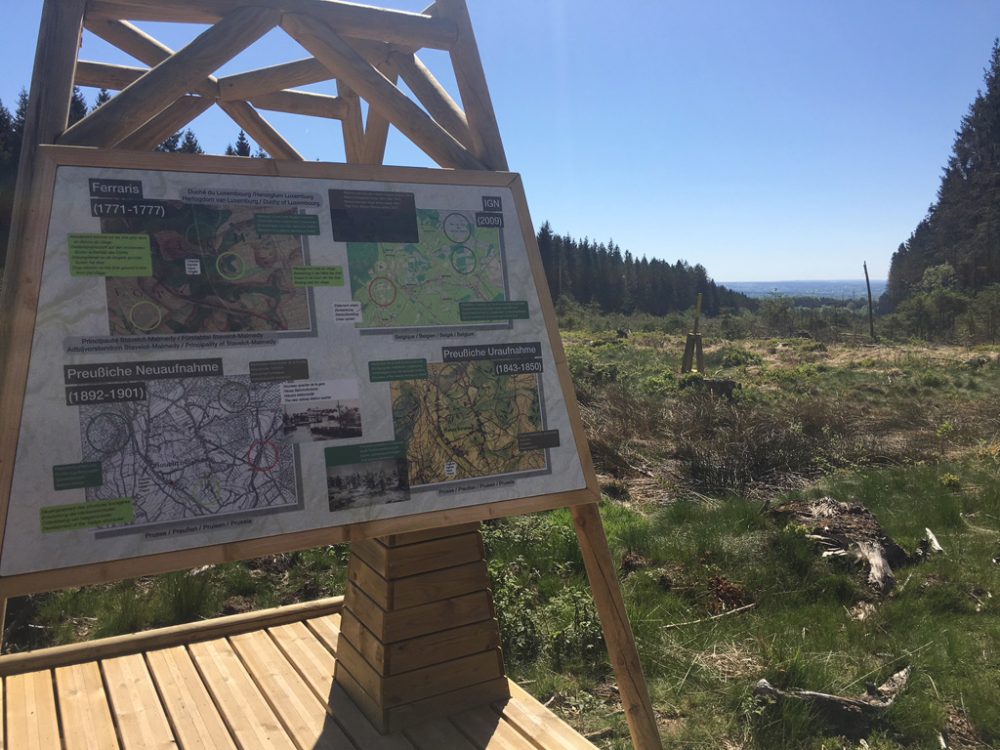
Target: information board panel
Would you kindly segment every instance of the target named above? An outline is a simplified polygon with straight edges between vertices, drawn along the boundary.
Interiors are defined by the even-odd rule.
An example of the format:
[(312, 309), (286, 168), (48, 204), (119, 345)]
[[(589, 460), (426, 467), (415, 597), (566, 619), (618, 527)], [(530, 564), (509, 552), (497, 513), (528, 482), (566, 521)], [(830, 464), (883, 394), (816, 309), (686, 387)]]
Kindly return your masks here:
[(51, 147), (46, 196), (51, 195), (34, 327), (0, 560), (0, 576), (9, 576), (205, 548), (322, 529), (343, 530), (329, 541), (396, 530), (391, 521), (418, 518), (433, 526), (434, 515), (465, 508), (464, 520), (594, 500), (591, 474), (574, 407), (564, 396), (569, 383), (555, 329), (519, 180), (513, 175), (331, 165), (266, 165), (223, 159), (142, 156), (141, 167), (112, 154), (83, 156)]

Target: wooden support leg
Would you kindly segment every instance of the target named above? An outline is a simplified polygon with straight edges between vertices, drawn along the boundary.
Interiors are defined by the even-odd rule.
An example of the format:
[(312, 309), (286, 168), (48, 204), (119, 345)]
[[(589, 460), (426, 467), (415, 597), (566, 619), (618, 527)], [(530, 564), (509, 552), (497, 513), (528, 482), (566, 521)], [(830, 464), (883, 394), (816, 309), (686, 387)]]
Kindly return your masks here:
[(596, 503), (572, 507), (572, 512), (584, 562), (597, 608), (634, 746), (638, 750), (663, 750), (656, 721), (621, 591), (616, 568), (612, 560), (602, 521)]
[(693, 336), (689, 334), (686, 339), (684, 353), (682, 358), (681, 371), (682, 374), (688, 373), (692, 371), (694, 355), (694, 341)]
[(7, 608), (8, 601), (6, 597), (0, 597), (0, 653), (2, 653), (5, 637), (5, 632)]
[(704, 373), (704, 355), (701, 334), (688, 334), (686, 339), (685, 348), (682, 360), (681, 373), (687, 373), (693, 370), (700, 373)]
[(352, 544), (334, 679), (381, 732), (390, 732), (410, 724), (507, 699), (509, 692), (500, 648), (499, 628), (494, 614), (482, 538), (477, 524), (362, 541)]

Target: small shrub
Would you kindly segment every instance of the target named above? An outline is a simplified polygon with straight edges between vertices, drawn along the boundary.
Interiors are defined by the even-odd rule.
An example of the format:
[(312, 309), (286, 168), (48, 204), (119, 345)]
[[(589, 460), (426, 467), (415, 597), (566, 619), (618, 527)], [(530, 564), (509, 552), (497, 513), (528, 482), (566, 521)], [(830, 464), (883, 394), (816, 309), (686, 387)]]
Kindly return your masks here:
[(537, 657), (542, 647), (542, 637), (539, 629), (536, 611), (536, 592), (534, 588), (525, 585), (516, 574), (517, 567), (497, 560), (491, 560), (489, 566), (495, 610), (501, 631), (501, 645), (506, 659), (526, 663)]
[(666, 371), (661, 373), (643, 378), (640, 382), (640, 389), (644, 395), (656, 398), (661, 398), (676, 391), (678, 384), (677, 379), (672, 372)]
[(958, 490), (961, 486), (961, 480), (959, 476), (950, 472), (942, 474), (939, 478), (939, 481), (942, 487), (951, 490)]
[(150, 622), (150, 609), (148, 597), (133, 581), (125, 581), (115, 585), (110, 594), (102, 603), (102, 611), (98, 619), (99, 623), (93, 634), (97, 637), (111, 636), (136, 632), (145, 628)]
[(750, 365), (758, 365), (762, 363), (762, 358), (757, 354), (746, 349), (738, 347), (728, 347), (721, 350), (716, 354), (721, 355), (719, 362), (722, 367), (727, 368), (740, 367)]
[(604, 660), (596, 660), (593, 656), (602, 652), (603, 634), (592, 596), (588, 590), (579, 586), (566, 588), (550, 601), (541, 616), (549, 629), (543, 650), (553, 669), (564, 670), (569, 662), (580, 668), (592, 670)]
[(194, 573), (183, 571), (169, 574), (159, 579), (157, 588), (158, 608), (158, 619), (165, 624), (175, 624), (189, 622), (211, 614), (216, 602), (215, 589), (207, 572)]

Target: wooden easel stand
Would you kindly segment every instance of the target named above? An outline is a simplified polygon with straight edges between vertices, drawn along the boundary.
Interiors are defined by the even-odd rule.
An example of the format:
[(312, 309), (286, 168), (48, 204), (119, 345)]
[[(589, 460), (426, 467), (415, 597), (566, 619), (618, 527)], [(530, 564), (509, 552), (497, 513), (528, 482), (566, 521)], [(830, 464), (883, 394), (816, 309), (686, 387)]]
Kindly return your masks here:
[[(506, 171), (507, 163), (465, 0), (438, 0), (421, 15), (321, 0), (45, 0), (26, 120), (9, 247), (39, 247), (46, 228), (40, 217), (36, 166), (39, 145), (57, 143), (111, 150), (148, 150), (215, 103), (276, 158), (301, 162), (303, 158), (256, 110), (270, 109), (341, 120), (348, 163), (381, 164), (390, 123), (444, 167)], [(335, 680), (382, 731), (471, 706), (504, 700), (509, 695), (478, 524), (371, 539), (353, 543)], [(597, 504), (573, 505), (572, 515), (634, 744), (640, 750), (661, 749), (656, 723)], [(23, 346), (7, 357), (11, 341), (31, 341), (38, 284), (20, 251), (8, 256), (3, 301), (7, 313), (0, 324), (0, 358), (6, 382), (23, 391), (28, 356)], [(312, 57), (221, 78), (212, 73), (269, 30), (279, 27), (300, 43)], [(181, 51), (171, 50), (128, 21), (202, 23), (213, 24)], [(149, 66), (138, 68), (77, 60), (83, 27)], [(21, 414), (15, 398), (0, 406), (0, 484), (9, 485)], [(74, 83), (123, 91), (104, 106), (68, 129), (69, 104)], [(461, 108), (414, 54), (423, 47), (448, 50), (454, 68)], [(336, 78), (337, 97), (295, 91), (292, 87)], [(564, 363), (544, 282), (538, 290), (556, 341), (556, 360)], [(401, 76), (422, 107), (394, 85)], [(596, 480), (587, 462), (589, 493), (597, 499)], [(526, 209), (521, 216), (529, 246), (532, 232)], [(369, 103), (367, 121), (362, 123), (360, 96)], [(6, 501), (0, 508), (0, 529), (6, 522)], [(699, 370), (703, 368), (699, 336), (696, 349)], [(537, 250), (532, 261), (540, 278)], [(0, 589), (0, 604), (11, 591)], [(582, 439), (578, 415), (574, 427)]]

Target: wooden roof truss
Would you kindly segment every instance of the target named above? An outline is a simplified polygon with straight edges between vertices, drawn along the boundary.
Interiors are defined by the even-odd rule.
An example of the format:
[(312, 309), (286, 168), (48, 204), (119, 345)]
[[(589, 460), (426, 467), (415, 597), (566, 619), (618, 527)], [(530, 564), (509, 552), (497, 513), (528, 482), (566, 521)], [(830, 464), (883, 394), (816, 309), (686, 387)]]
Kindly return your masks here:
[[(441, 167), (506, 171), (507, 164), (465, 0), (439, 0), (419, 14), (326, 0), (183, 0), (167, 3), (156, 0), (63, 0), (58, 11), (65, 15), (64, 34), (84, 28), (148, 66), (144, 68), (78, 59), (66, 60), (73, 84), (118, 91), (109, 101), (49, 141), (58, 144), (134, 150), (151, 150), (215, 104), (275, 159), (303, 160), (301, 153), (260, 113), (267, 109), (340, 121), (348, 164), (382, 164), (389, 126), (393, 125)], [(309, 56), (219, 78), (214, 73), (268, 32), (279, 27), (301, 46)], [(135, 25), (134, 21), (212, 24), (180, 50), (171, 49)], [(424, 48), (448, 51), (464, 108), (458, 104), (417, 55)], [(335, 79), (337, 96), (302, 91), (298, 87)], [(361, 99), (368, 103), (367, 118), (362, 117)], [(401, 80), (413, 95), (413, 99), (396, 84)]]

